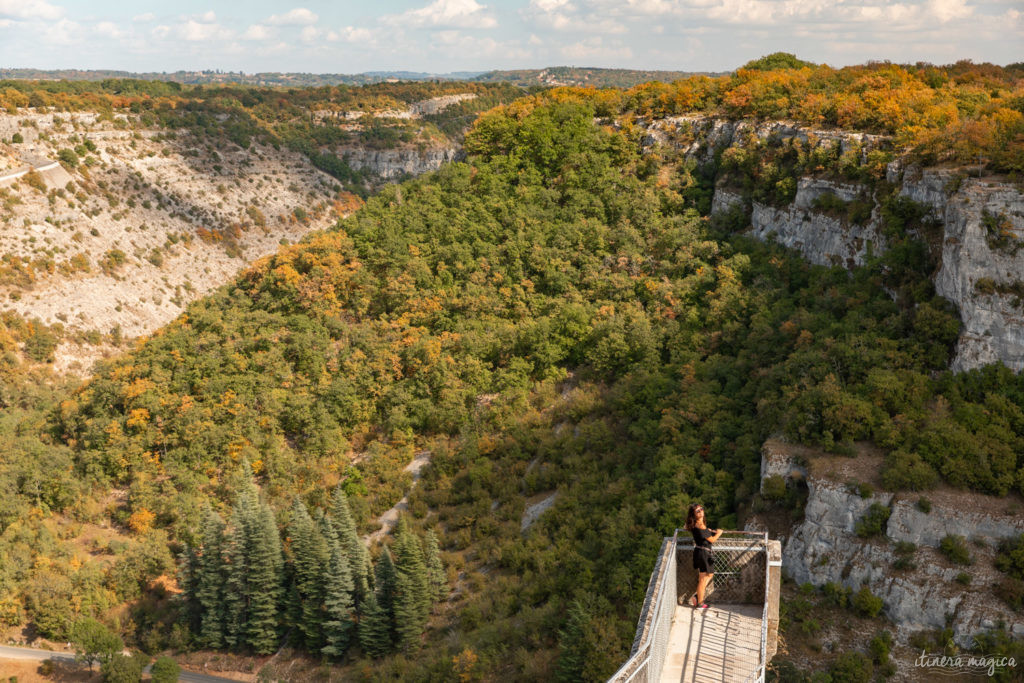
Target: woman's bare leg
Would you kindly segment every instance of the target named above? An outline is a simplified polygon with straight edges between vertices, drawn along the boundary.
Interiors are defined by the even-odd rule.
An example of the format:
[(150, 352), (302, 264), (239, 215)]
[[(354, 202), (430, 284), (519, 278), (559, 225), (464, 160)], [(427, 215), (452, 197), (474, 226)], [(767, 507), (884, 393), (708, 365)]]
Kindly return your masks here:
[(705, 573), (701, 572), (699, 574), (697, 590), (697, 600), (698, 606), (704, 603), (704, 599), (706, 587), (712, 576), (712, 573)]

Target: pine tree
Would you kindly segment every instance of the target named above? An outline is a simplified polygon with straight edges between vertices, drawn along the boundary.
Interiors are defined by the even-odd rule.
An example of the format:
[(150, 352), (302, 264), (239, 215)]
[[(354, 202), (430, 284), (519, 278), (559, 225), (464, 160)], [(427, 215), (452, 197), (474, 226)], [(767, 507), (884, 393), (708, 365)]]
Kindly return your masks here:
[(329, 522), (325, 527), (325, 535), (330, 553), (324, 600), (325, 618), (323, 629), (325, 644), (321, 651), (329, 657), (340, 658), (347, 650), (351, 640), (355, 614), (352, 597), (353, 583), (348, 560), (344, 553), (340, 542)]
[(390, 620), (389, 616), (379, 603), (376, 594), (370, 591), (366, 596), (358, 626), (358, 637), (361, 648), (367, 655), (377, 658), (390, 652), (392, 645), (390, 630)]
[(198, 554), (196, 580), (196, 600), (199, 606), (200, 618), (199, 640), (204, 647), (216, 649), (224, 646), (224, 621), (225, 615), (224, 586), (223, 536), (225, 526), (222, 518), (210, 508), (205, 509), (201, 526), (201, 549)]
[(428, 582), (432, 600), (437, 601), (446, 598), (448, 593), (447, 577), (440, 557), (439, 544), (437, 537), (433, 530), (428, 530), (425, 539), (425, 559), (427, 568)]
[(428, 577), (421, 546), (415, 535), (410, 531), (404, 518), (399, 518), (396, 539), (394, 546), (395, 584), (393, 611), (397, 644), (403, 650), (408, 652), (417, 648), (428, 618), (431, 605)]
[(310, 652), (318, 652), (322, 646), (322, 635), (324, 580), (329, 559), (326, 542), (301, 501), (296, 499), (292, 512), (292, 519), (288, 529), (292, 544), (292, 558), (294, 587), (298, 601), (295, 625), (302, 635), (303, 644)]
[(270, 654), (277, 646), (278, 603), (281, 595), (281, 573), (283, 561), (279, 534), (273, 512), (265, 502), (260, 502), (250, 545), (248, 586), (250, 591), (246, 641), (249, 647), (258, 654)]
[(225, 583), (224, 590), (225, 618), (224, 641), (229, 648), (238, 648), (243, 645), (248, 614), (248, 602), (249, 594), (248, 577), (247, 526), (251, 523), (249, 519), (248, 501), (239, 501), (232, 513), (225, 550)]
[(345, 555), (349, 562), (355, 590), (354, 596), (356, 607), (359, 608), (361, 602), (373, 587), (372, 567), (368, 550), (357, 534), (356, 526), (344, 491), (340, 485), (334, 489), (332, 496), (331, 519)]
[(389, 652), (395, 640), (395, 631), (394, 608), (396, 585), (396, 572), (394, 563), (389, 550), (384, 548), (381, 555), (376, 564), (374, 573), (376, 590), (372, 592), (387, 624), (387, 636)]

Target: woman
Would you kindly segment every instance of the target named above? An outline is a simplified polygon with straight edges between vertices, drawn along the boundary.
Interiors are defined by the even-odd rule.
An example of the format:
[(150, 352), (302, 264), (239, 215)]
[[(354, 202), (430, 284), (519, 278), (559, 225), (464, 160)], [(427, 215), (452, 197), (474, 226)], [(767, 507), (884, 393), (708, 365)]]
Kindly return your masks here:
[(706, 588), (713, 576), (713, 559), (711, 544), (718, 540), (723, 533), (722, 529), (709, 530), (706, 525), (704, 508), (698, 504), (692, 504), (689, 509), (685, 526), (687, 530), (691, 531), (694, 541), (693, 566), (698, 572), (698, 581), (696, 593), (690, 599), (690, 603), (694, 608), (707, 609), (708, 605), (704, 601)]

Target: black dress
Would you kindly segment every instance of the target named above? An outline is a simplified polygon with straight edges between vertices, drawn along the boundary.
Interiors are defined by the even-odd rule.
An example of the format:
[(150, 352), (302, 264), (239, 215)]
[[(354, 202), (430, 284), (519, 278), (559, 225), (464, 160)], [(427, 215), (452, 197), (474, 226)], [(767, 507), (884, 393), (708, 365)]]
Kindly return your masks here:
[(714, 564), (711, 543), (708, 539), (714, 535), (713, 531), (709, 529), (700, 529), (694, 528), (690, 530), (695, 544), (693, 555), (693, 567), (702, 573), (712, 573)]

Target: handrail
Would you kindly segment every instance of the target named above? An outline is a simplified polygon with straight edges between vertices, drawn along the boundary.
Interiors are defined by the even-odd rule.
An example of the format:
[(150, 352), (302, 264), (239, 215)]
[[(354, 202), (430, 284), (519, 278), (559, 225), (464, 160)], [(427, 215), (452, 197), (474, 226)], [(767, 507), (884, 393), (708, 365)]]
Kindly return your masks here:
[[(667, 555), (667, 560), (661, 567), (661, 575), (655, 583), (653, 575), (645, 605), (646, 609), (642, 609), (638, 622), (638, 636), (642, 634), (641, 642), (634, 642), (630, 657), (612, 676), (608, 681), (617, 681), (632, 667), (632, 672), (621, 683), (628, 683), (650, 663), (655, 636), (661, 625), (663, 611), (667, 602), (666, 598), (669, 582), (676, 582), (676, 557), (678, 542), (678, 533), (675, 533), (668, 547), (672, 550)], [(653, 614), (650, 623), (650, 628), (644, 630), (645, 618), (649, 613)], [(659, 560), (665, 557), (664, 542)], [(654, 605), (647, 602), (655, 596)], [(675, 598), (671, 607), (675, 608)]]

